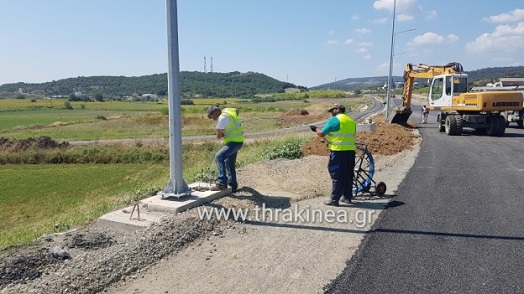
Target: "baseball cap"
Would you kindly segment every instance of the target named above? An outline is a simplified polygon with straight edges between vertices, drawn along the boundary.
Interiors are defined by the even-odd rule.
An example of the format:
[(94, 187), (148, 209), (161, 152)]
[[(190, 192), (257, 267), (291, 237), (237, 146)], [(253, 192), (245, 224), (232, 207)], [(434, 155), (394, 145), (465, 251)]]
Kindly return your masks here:
[(337, 103), (333, 105), (328, 111), (329, 112), (333, 111), (336, 107), (337, 108), (345, 110), (345, 106), (341, 104)]
[(210, 106), (207, 111), (207, 114), (208, 118), (209, 118), (211, 114), (218, 110), (219, 110), (221, 109), (217, 106)]

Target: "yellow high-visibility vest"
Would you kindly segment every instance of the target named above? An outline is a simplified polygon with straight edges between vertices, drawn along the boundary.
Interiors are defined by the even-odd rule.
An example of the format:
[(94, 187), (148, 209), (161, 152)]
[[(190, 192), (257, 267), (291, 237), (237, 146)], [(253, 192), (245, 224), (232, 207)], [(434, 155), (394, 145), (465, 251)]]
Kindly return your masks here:
[(224, 130), (224, 143), (233, 142), (243, 142), (244, 140), (243, 132), (240, 120), (234, 108), (226, 108), (222, 110), (222, 115), (229, 117), (229, 124)]
[(355, 121), (345, 114), (342, 113), (335, 116), (339, 120), (340, 126), (339, 131), (333, 132), (326, 135), (328, 142), (328, 146), (330, 150), (335, 151), (342, 151), (355, 150), (356, 148), (355, 143), (356, 125)]

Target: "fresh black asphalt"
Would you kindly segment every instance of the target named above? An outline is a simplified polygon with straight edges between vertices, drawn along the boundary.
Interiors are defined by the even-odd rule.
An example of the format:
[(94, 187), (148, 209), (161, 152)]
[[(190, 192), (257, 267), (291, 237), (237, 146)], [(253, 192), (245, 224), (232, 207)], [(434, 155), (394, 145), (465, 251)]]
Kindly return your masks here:
[[(508, 128), (504, 137), (479, 136), (467, 131), (460, 136), (449, 136), (438, 131), (433, 112), (427, 124), (421, 125), (419, 130), (423, 138), (420, 151), (415, 163), (399, 187), (391, 205), (376, 223), (342, 273), (326, 287), (326, 293), (524, 293), (524, 130), (513, 127)], [(411, 118), (418, 120), (421, 114), (415, 111)]]

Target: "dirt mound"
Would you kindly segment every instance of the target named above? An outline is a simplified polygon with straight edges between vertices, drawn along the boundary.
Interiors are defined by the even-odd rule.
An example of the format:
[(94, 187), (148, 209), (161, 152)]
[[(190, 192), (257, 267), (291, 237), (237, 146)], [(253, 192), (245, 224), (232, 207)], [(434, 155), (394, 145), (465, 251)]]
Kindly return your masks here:
[[(414, 128), (409, 126), (407, 127), (396, 124), (390, 124), (383, 122), (376, 122), (376, 132), (361, 132), (357, 133), (356, 141), (358, 143), (367, 145), (368, 150), (373, 154), (392, 155), (403, 151), (404, 150), (411, 149), (414, 144), (414, 140), (416, 136), (413, 132)], [(313, 139), (302, 146), (302, 151), (304, 156), (313, 155), (328, 155), (329, 151), (327, 147), (327, 142), (325, 138), (315, 137)]]
[(310, 113), (307, 110), (303, 109), (292, 109), (283, 114), (284, 118), (285, 116), (302, 115), (307, 115)]
[(305, 109), (292, 109), (279, 116), (276, 125), (282, 127), (287, 127), (296, 125), (309, 123), (313, 121), (323, 120), (327, 118), (327, 114), (312, 114)]
[(2, 137), (0, 140), (0, 150), (10, 151), (14, 152), (19, 151), (23, 151), (29, 149), (44, 149), (65, 148), (69, 146), (69, 142), (63, 142), (59, 143), (53, 140), (49, 137), (45, 137), (22, 139), (10, 139)]

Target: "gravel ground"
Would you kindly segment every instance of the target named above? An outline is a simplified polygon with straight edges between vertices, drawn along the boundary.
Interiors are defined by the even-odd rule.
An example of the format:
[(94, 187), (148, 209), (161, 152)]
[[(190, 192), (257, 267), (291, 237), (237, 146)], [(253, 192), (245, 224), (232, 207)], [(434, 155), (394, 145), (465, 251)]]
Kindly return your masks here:
[[(199, 220), (195, 209), (182, 214), (168, 216), (162, 222), (142, 231), (125, 232), (98, 227), (92, 224), (63, 233), (43, 236), (31, 245), (0, 252), (0, 293), (89, 293), (108, 292), (112, 285), (123, 287), (128, 281), (138, 280), (161, 261), (189, 247), (198, 245), (212, 238), (222, 237), (224, 232), (233, 232), (241, 233), (245, 231), (245, 224), (227, 220)], [(329, 176), (326, 171), (327, 157), (319, 155), (295, 160), (273, 160), (252, 165), (239, 170), (239, 182), (244, 185), (236, 195), (217, 200), (211, 204), (220, 207), (252, 207), (257, 204), (264, 203), (273, 207), (288, 207), (290, 203), (304, 201), (319, 197), (327, 197), (330, 187)], [(382, 169), (395, 177), (394, 181), (399, 183), (402, 177), (400, 173), (395, 174), (394, 165), (403, 160), (403, 152), (388, 156), (382, 155), (377, 150), (376, 161), (381, 162), (376, 172), (379, 176)], [(413, 144), (418, 144), (416, 140), (404, 146), (405, 151), (411, 149)], [(390, 132), (394, 133), (389, 140), (398, 141), (397, 132)], [(385, 138), (381, 138), (382, 145), (387, 146)], [(270, 197), (277, 194), (281, 197)], [(388, 177), (386, 172), (383, 176)]]

